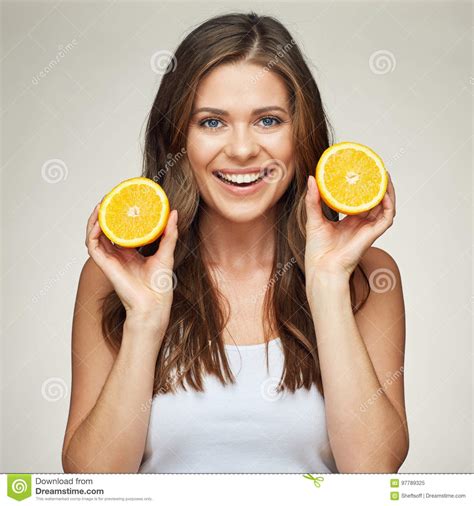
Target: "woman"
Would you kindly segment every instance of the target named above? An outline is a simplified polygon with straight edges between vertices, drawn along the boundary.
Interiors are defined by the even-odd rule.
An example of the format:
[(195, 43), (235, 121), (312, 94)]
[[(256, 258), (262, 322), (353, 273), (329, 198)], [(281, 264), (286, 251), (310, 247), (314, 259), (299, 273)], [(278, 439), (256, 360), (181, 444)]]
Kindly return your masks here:
[[(208, 20), (188, 35), (178, 48), (160, 84), (147, 124), (143, 175), (158, 182), (165, 189), (173, 209), (163, 236), (153, 244), (132, 251), (113, 246), (99, 230), (96, 207), (88, 220), (86, 242), (90, 256), (81, 273), (73, 323), (73, 375), (70, 411), (63, 448), (63, 468), (70, 472), (396, 472), (407, 455), (408, 443), (403, 384), (405, 326), (403, 298), (399, 270), (391, 255), (370, 245), (393, 223), (396, 196), (391, 181), (383, 201), (370, 212), (338, 220), (338, 215), (322, 202), (312, 174), (322, 152), (330, 145), (327, 121), (315, 81), (296, 44), (286, 29), (275, 18), (251, 14), (228, 14)], [(374, 277), (382, 273), (392, 276), (391, 290), (372, 290)]]

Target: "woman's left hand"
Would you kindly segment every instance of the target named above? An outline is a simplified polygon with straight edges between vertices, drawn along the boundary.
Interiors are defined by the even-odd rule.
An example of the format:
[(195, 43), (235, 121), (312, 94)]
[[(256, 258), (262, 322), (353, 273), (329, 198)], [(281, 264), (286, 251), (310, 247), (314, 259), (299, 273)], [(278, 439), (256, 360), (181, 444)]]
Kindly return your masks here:
[(356, 267), (363, 255), (378, 237), (382, 235), (392, 224), (396, 213), (395, 206), (395, 191), (389, 174), (387, 190), (381, 202), (375, 207), (369, 211), (355, 215), (346, 215), (341, 221), (335, 222), (330, 221), (324, 216), (321, 205), (321, 198), (314, 176), (308, 177), (311, 179), (305, 199), (307, 216), (306, 231), (305, 267), (307, 283), (314, 278), (315, 273), (335, 275), (347, 280)]

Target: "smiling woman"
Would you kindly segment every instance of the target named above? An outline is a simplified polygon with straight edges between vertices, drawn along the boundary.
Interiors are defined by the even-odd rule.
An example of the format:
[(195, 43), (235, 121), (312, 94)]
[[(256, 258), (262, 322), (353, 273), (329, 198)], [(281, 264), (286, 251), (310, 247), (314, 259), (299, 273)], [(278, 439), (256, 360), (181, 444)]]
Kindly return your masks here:
[[(292, 127), (288, 91), (280, 77), (276, 73), (268, 72), (254, 85), (253, 78), (262, 67), (249, 59), (220, 65), (207, 74), (200, 82), (196, 92), (195, 108), (188, 130), (187, 145), (188, 157), (203, 199), (209, 208), (219, 208), (229, 221), (234, 221), (236, 212), (240, 215), (239, 219), (246, 222), (272, 208), (283, 194), (294, 175)], [(218, 107), (205, 106), (212, 103)], [(270, 105), (267, 98), (272, 96)], [(250, 195), (253, 199), (243, 199)], [(232, 200), (226, 203), (233, 196)]]
[[(362, 416), (356, 408), (381, 388), (378, 378), (402, 364), (403, 357), (372, 343), (367, 350), (353, 315), (369, 304), (365, 315), (379, 328), (393, 327), (397, 350), (403, 349), (403, 326), (393, 326), (394, 313), (386, 310), (386, 303), (403, 312), (401, 291), (368, 299), (370, 288), (362, 263), (372, 270), (389, 265), (382, 255), (372, 255), (370, 245), (391, 220), (393, 188), (370, 220), (344, 221), (320, 200), (312, 176), (319, 157), (332, 142), (318, 87), (299, 49), (286, 28), (275, 18), (252, 13), (219, 15), (194, 29), (175, 50), (176, 68), (164, 74), (147, 123), (143, 175), (160, 183), (179, 215), (176, 231), (176, 211), (162, 238), (132, 253), (115, 250), (98, 236), (94, 213), (90, 217), (88, 247), (94, 261), (85, 265), (78, 296), (88, 310), (74, 319), (73, 391), (63, 458), (65, 468), (79, 472), (320, 472), (397, 470), (406, 455), (407, 435), (404, 430), (403, 373)], [(93, 369), (79, 366), (95, 349)], [(169, 169), (167, 159), (185, 151), (186, 155)], [(339, 381), (343, 372), (356, 380), (347, 385)], [(167, 291), (156, 280), (164, 271), (166, 278)]]

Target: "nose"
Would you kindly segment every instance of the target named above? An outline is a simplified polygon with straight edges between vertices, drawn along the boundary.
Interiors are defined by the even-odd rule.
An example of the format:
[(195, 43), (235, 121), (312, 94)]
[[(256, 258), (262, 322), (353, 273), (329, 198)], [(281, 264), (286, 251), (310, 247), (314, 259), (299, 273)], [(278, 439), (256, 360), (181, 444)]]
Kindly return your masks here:
[(239, 125), (233, 128), (226, 143), (224, 151), (227, 157), (244, 161), (250, 158), (256, 157), (259, 153), (260, 147), (251, 133), (245, 125)]

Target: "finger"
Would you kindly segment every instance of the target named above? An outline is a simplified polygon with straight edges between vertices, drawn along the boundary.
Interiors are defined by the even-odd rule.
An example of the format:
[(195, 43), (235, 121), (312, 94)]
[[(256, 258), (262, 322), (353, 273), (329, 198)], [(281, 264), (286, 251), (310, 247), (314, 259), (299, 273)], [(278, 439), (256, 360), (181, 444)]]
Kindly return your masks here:
[(178, 217), (178, 211), (175, 209), (170, 213), (169, 218), (158, 248), (156, 252), (152, 257), (153, 261), (157, 261), (161, 264), (171, 269), (174, 262), (174, 252), (178, 236), (178, 229), (177, 225)]
[(393, 221), (393, 213), (394, 207), (389, 194), (388, 191), (384, 196), (381, 202), (382, 210), (378, 214), (372, 226), (380, 232), (382, 232), (392, 225)]
[(307, 191), (305, 197), (305, 205), (306, 209), (307, 217), (306, 227), (317, 228), (324, 224), (325, 219), (323, 215), (321, 204), (321, 199), (318, 187), (314, 176), (310, 175), (308, 179), (308, 184)]
[[(372, 221), (378, 217), (383, 209), (382, 201), (370, 210), (358, 214), (358, 216), (362, 218), (366, 218), (370, 221)], [(395, 199), (394, 188), (391, 179), (390, 173), (387, 170), (388, 177), (388, 181), (386, 193), (388, 193), (395, 208)], [(395, 216), (395, 211), (394, 214)]]
[[(94, 229), (94, 234), (98, 234), (93, 238), (94, 242), (93, 244), (95, 249), (98, 245), (101, 247), (102, 251), (106, 253), (106, 257), (109, 257), (113, 255), (121, 252), (121, 247), (111, 242), (103, 233), (100, 228), (98, 220), (98, 215), (100, 207), (102, 200), (95, 207), (90, 216), (88, 220), (87, 226), (86, 245), (87, 247), (89, 236), (92, 230), (97, 224), (99, 227), (99, 229)], [(125, 259), (129, 258), (129, 252), (126, 252), (124, 256)], [(124, 250), (127, 251), (126, 247)], [(98, 244), (96, 241), (97, 238)]]
[(386, 224), (386, 220), (391, 221), (395, 215), (395, 211), (394, 198), (395, 198), (393, 185), (391, 179), (390, 172), (389, 174), (387, 170), (388, 178), (387, 190), (381, 202), (370, 211), (367, 217), (368, 221), (376, 222), (382, 218)]
[(396, 214), (396, 199), (395, 190), (390, 173), (388, 173), (389, 178), (388, 182), (387, 191), (388, 192), (392, 202), (393, 206), (393, 216), (397, 215)]
[(87, 244), (87, 239), (89, 235), (91, 230), (98, 218), (98, 210), (100, 206), (99, 202), (95, 207), (90, 216), (87, 223), (86, 230), (86, 246)]
[(373, 221), (376, 220), (381, 213), (383, 208), (381, 201), (379, 204), (378, 204), (368, 212), (367, 218), (369, 221)]
[(101, 268), (103, 267), (110, 257), (107, 251), (101, 242), (101, 237), (103, 234), (97, 219), (90, 231), (87, 239), (86, 244), (89, 254)]
[(119, 246), (113, 243), (109, 243), (113, 249), (113, 254), (119, 258), (124, 264), (126, 264), (133, 260), (141, 261), (145, 259), (133, 246), (132, 248)]
[(116, 255), (120, 253), (122, 251), (118, 249), (118, 246), (111, 242), (109, 238), (102, 232), (99, 236), (99, 243), (104, 251), (106, 253), (110, 256)]
[(393, 219), (395, 212), (394, 193), (390, 175), (389, 174), (389, 179), (386, 193), (382, 202), (383, 206), (383, 213), (385, 218), (389, 219)]
[(143, 256), (138, 253), (135, 248), (129, 248), (120, 246), (114, 243), (102, 232), (99, 237), (99, 243), (103, 250), (106, 254), (108, 258), (115, 258), (120, 260), (121, 264), (126, 264), (134, 259), (142, 260)]

